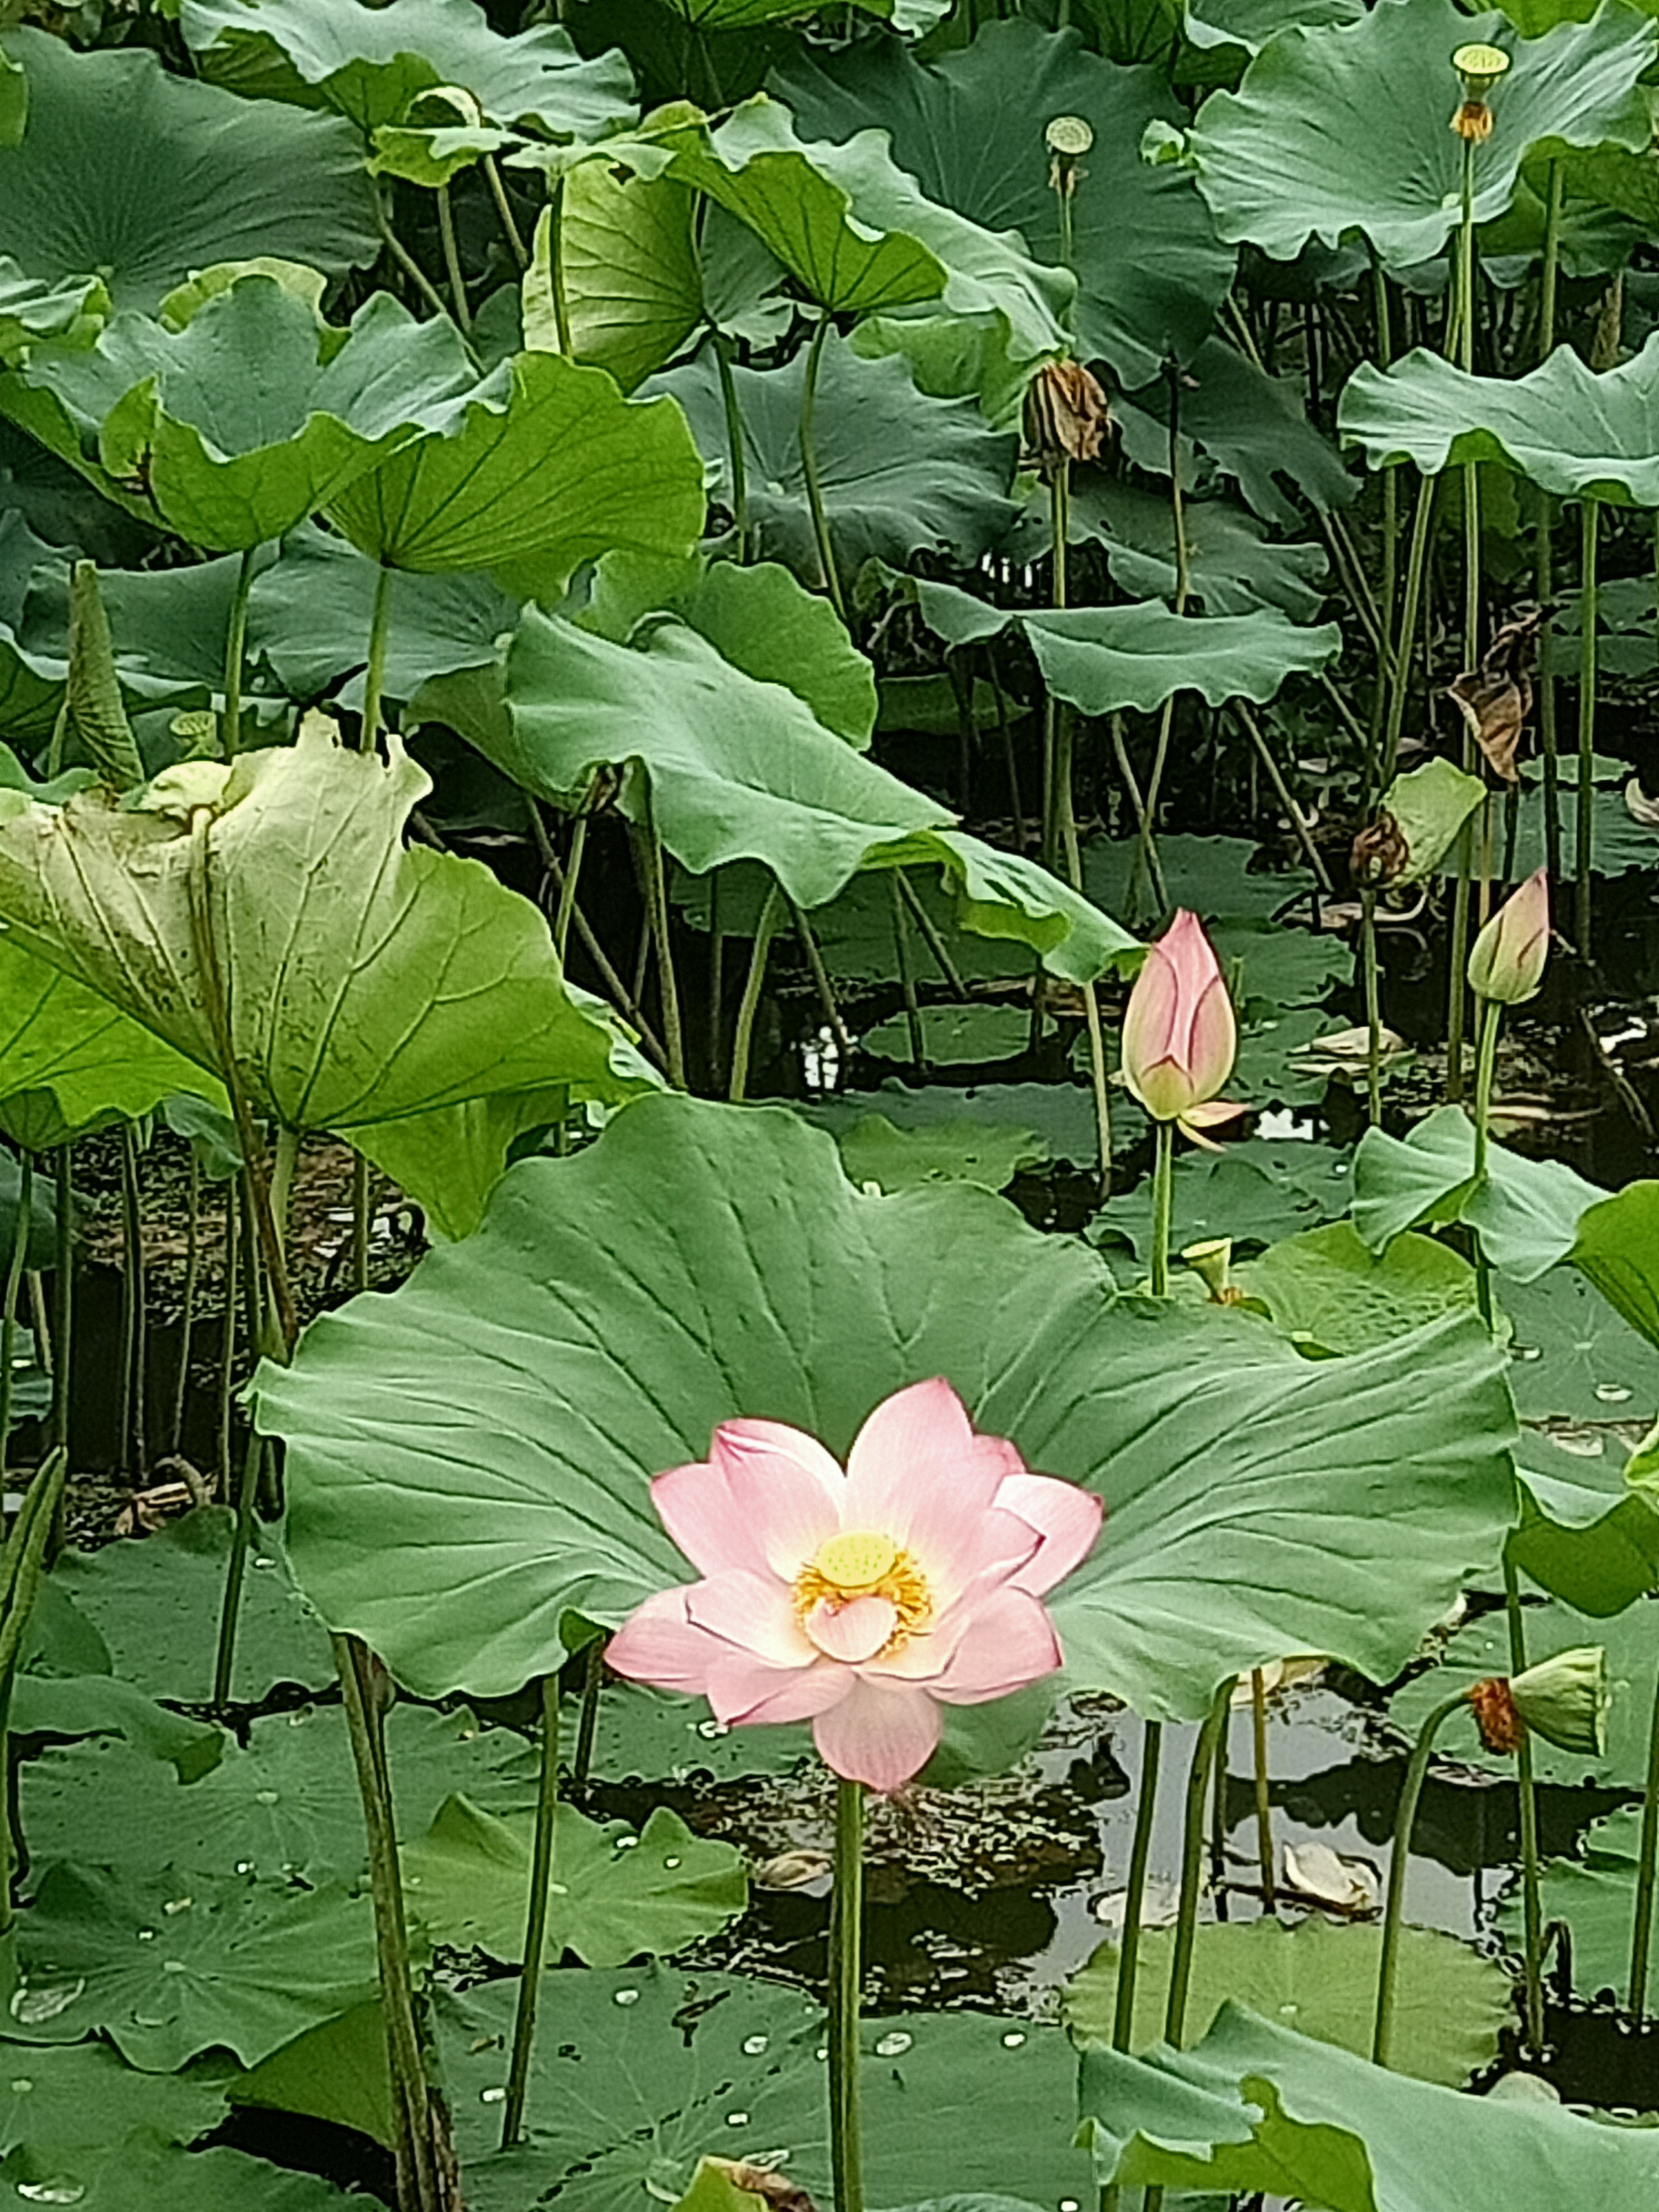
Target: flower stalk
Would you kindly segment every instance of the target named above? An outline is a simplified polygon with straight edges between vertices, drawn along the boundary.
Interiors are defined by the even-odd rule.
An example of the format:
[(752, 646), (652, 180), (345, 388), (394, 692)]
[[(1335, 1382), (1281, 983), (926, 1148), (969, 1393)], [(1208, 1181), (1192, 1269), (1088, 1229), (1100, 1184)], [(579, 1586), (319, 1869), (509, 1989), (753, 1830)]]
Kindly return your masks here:
[(836, 2212), (863, 2212), (859, 2069), (862, 1962), (863, 1869), (865, 1791), (863, 1784), (839, 1776), (836, 1785), (834, 1877), (830, 1935), (829, 2037), (831, 2163)]
[[(1523, 2050), (1536, 2057), (1544, 2048), (1543, 1948), (1541, 1895), (1535, 1783), (1529, 1731), (1522, 1728), (1516, 1750), (1523, 1904)], [(1507, 1545), (1504, 1562), (1505, 1601), (1512, 1677), (1524, 1674), (1527, 1667), (1524, 1620), (1519, 1590), (1518, 1571)]]
[(1646, 2016), (1656, 1868), (1659, 1864), (1659, 1670), (1656, 1670), (1650, 1717), (1648, 1755), (1638, 1844), (1638, 1871), (1628, 1989), (1628, 2009), (1632, 2024), (1640, 2030)]
[(1389, 2063), (1399, 1943), (1412, 1834), (1435, 1738), (1445, 1721), (1468, 1703), (1467, 1693), (1462, 1691), (1437, 1705), (1425, 1718), (1407, 1765), (1397, 1809), (1385, 1904), (1371, 2057), (1374, 2063), (1386, 2068)]
[(559, 1679), (556, 1669), (542, 1677), (541, 1689), (543, 1723), (538, 1796), (528, 1890), (523, 1967), (518, 1996), (501, 2144), (502, 2150), (510, 2149), (521, 2135), (544, 1952), (558, 1813)]

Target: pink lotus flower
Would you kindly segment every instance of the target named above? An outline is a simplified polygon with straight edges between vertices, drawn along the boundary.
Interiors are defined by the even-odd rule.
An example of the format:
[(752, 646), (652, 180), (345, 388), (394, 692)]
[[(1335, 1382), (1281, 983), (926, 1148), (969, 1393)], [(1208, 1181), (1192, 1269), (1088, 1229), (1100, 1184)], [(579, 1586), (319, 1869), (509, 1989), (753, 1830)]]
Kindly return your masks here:
[(1513, 1006), (1534, 997), (1540, 988), (1548, 954), (1551, 923), (1547, 871), (1540, 867), (1492, 915), (1480, 933), (1469, 957), (1467, 973), (1470, 987), (1480, 999)]
[(1181, 908), (1164, 937), (1152, 945), (1129, 997), (1122, 1032), (1122, 1066), (1127, 1086), (1155, 1120), (1176, 1122), (1197, 1142), (1206, 1143), (1201, 1130), (1236, 1117), (1247, 1109), (1217, 1097), (1232, 1070), (1237, 1047), (1237, 1024), (1230, 997), (1215, 955), (1195, 915)]
[(706, 1695), (718, 1719), (729, 1724), (811, 1721), (817, 1750), (836, 1773), (886, 1793), (900, 1789), (923, 1768), (940, 1738), (940, 1705), (989, 1702), (1054, 1672), (1062, 1658), (1042, 1597), (1086, 1555), (1103, 1520), (1102, 1500), (1067, 1482), (1029, 1473), (1011, 1443), (976, 1433), (951, 1386), (935, 1379), (899, 1391), (874, 1409), (854, 1440), (845, 1472), (815, 1437), (778, 1422), (733, 1419), (715, 1430), (709, 1460), (664, 1473), (651, 1487), (664, 1526), (703, 1578), (650, 1596), (613, 1638), (606, 1656), (616, 1672), (659, 1687)]

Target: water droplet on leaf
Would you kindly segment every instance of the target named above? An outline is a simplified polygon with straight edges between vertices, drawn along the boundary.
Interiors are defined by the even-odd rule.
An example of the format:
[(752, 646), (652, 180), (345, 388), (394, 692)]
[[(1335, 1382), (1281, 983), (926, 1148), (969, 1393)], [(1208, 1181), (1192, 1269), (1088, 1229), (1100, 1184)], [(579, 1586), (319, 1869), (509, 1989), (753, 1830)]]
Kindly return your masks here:
[(873, 2046), (876, 2055), (884, 2057), (898, 2057), (912, 2047), (914, 2038), (908, 2032), (894, 2031), (882, 2036)]

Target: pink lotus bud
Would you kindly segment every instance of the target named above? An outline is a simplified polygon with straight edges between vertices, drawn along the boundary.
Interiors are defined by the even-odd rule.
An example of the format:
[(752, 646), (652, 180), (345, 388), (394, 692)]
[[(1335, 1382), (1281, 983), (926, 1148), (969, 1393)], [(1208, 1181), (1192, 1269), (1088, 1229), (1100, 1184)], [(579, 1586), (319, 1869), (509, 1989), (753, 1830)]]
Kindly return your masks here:
[(1130, 995), (1122, 1032), (1122, 1068), (1130, 1090), (1156, 1120), (1183, 1122), (1218, 1095), (1233, 1069), (1237, 1043), (1236, 1018), (1217, 959), (1195, 915), (1182, 908), (1164, 937), (1152, 944)]
[(1531, 999), (1540, 988), (1548, 951), (1551, 925), (1547, 870), (1540, 867), (1492, 915), (1478, 936), (1468, 959), (1468, 979), (1472, 990), (1483, 1000), (1513, 1006)]

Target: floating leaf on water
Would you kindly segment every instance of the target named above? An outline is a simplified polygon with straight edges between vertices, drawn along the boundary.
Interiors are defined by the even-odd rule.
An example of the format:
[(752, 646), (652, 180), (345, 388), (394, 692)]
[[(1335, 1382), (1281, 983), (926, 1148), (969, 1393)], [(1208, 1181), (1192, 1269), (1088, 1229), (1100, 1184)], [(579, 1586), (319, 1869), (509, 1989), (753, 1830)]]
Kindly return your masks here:
[(1321, 1843), (1286, 1844), (1284, 1853), (1286, 1885), (1328, 1908), (1348, 1914), (1366, 1914), (1376, 1911), (1381, 1902), (1381, 1881), (1378, 1869), (1371, 1862), (1342, 1855)]

